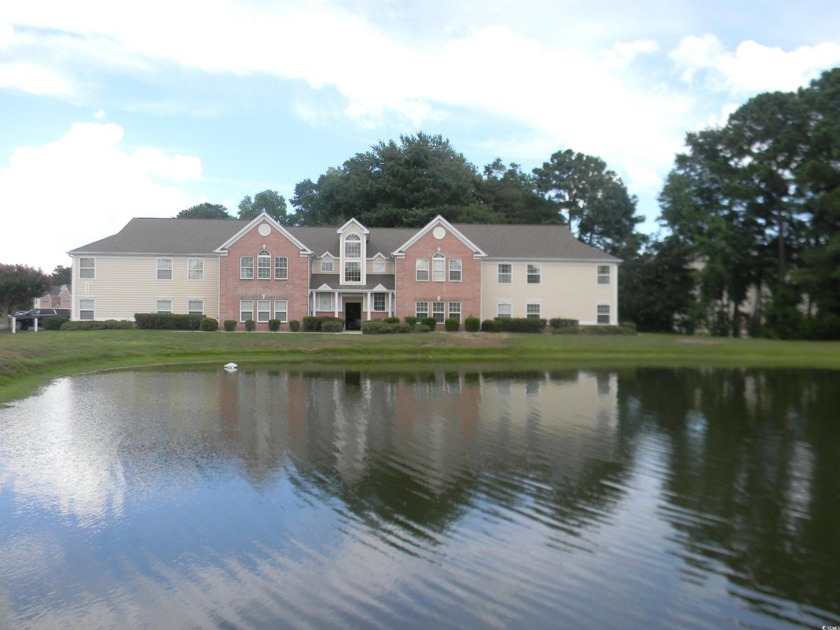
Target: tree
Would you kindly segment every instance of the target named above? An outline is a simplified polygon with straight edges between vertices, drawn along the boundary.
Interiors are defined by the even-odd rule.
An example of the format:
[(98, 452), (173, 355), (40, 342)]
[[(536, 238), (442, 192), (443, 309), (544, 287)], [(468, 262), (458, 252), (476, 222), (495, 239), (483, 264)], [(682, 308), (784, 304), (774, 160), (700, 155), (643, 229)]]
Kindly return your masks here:
[(55, 267), (55, 268), (51, 275), (51, 283), (53, 287), (65, 285), (70, 285), (72, 281), (72, 268), (66, 267), (60, 265)]
[(177, 214), (175, 218), (215, 219), (232, 219), (225, 206), (218, 204), (211, 204), (205, 202), (181, 211)]
[(467, 222), (487, 222), (521, 224), (536, 224), (557, 223), (562, 220), (557, 215), (553, 204), (538, 192), (536, 177), (522, 172), (518, 164), (512, 163), (506, 167), (499, 157), (494, 162), (484, 167), (482, 175), (476, 182), (476, 198), (479, 204), (487, 206), (487, 216), (498, 220), (466, 221)]
[(11, 314), (20, 309), (31, 307), (32, 301), (48, 292), (51, 286), (50, 279), (39, 270), (19, 264), (11, 265), (0, 264), (0, 308), (7, 314)]
[(631, 255), (639, 243), (634, 237), (635, 227), (644, 218), (635, 214), (637, 199), (628, 193), (621, 179), (615, 172), (608, 170), (604, 161), (596, 157), (566, 150), (554, 153), (542, 167), (534, 169), (538, 189), (555, 205), (559, 219), (568, 224), (573, 234), (582, 241), (609, 253), (620, 255)]
[(240, 203), (238, 207), (239, 209), (238, 218), (242, 220), (251, 220), (255, 218), (263, 211), (279, 223), (284, 224), (288, 224), (287, 209), (287, 204), (285, 198), (276, 191), (270, 190), (266, 190), (256, 194), (253, 200), (247, 194)]

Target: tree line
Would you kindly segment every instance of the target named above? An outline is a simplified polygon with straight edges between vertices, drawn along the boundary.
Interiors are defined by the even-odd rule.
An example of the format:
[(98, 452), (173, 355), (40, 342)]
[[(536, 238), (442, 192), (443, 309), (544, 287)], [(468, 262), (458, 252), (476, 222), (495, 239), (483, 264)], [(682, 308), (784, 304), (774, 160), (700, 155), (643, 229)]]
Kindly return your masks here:
[(840, 74), (840, 68), (829, 71), (799, 91), (759, 94), (740, 107), (723, 126), (687, 133), (684, 153), (678, 154), (659, 196), (661, 232), (655, 235), (640, 234), (637, 200), (602, 159), (564, 148), (530, 172), (498, 158), (479, 171), (442, 136), (420, 133), (377, 144), (313, 179), (299, 181), (289, 202), (274, 189), (243, 197), (234, 217), (224, 205), (205, 203), (180, 211), (178, 218), (254, 219), (263, 210), (284, 226), (338, 226), (353, 217), (371, 227), (421, 227), (439, 213), (452, 223), (566, 224), (577, 239), (623, 259), (619, 285), (619, 317), (645, 331), (709, 331), (714, 334), (804, 338), (840, 338)]

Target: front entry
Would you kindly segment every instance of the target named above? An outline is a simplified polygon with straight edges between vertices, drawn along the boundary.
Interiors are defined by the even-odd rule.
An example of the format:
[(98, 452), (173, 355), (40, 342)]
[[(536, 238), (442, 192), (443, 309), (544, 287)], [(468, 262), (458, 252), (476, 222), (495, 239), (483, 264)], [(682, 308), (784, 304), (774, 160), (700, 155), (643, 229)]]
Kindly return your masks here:
[(349, 303), (345, 303), (345, 330), (360, 330), (361, 325), (362, 305), (360, 302), (351, 302)]

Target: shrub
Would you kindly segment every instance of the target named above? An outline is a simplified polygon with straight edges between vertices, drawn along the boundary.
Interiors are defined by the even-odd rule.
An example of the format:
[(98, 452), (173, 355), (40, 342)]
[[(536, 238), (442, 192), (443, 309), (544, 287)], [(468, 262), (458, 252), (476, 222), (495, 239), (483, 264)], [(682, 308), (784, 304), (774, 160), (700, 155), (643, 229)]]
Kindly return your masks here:
[(556, 331), (562, 328), (572, 328), (576, 329), (580, 323), (577, 319), (561, 318), (553, 318), (549, 320), (550, 327)]
[(210, 332), (218, 330), (218, 320), (209, 317), (205, 317), (200, 320), (200, 330)]
[(460, 324), (459, 319), (449, 318), (444, 321), (444, 327), (447, 332), (456, 332), (460, 330)]
[(498, 320), (492, 319), (487, 319), (482, 322), (481, 327), (482, 332), (489, 332), (493, 333), (498, 332), (501, 330)]
[(413, 326), (417, 323), (417, 317), (415, 316), (405, 316), (404, 320), (406, 325)]
[(256, 323), (254, 320), (250, 319), (245, 321), (245, 327), (246, 331), (254, 331), (256, 327)]
[(363, 334), (388, 334), (397, 332), (398, 324), (393, 323), (381, 320), (362, 321), (361, 329)]
[(62, 325), (69, 321), (70, 319), (62, 316), (56, 316), (45, 318), (39, 321), (40, 327), (44, 330), (51, 330), (53, 331), (62, 329)]
[(574, 326), (570, 326), (552, 327), (552, 334), (579, 334), (582, 332), (580, 327), (576, 325)]
[(324, 321), (321, 323), (320, 328), (321, 332), (328, 333), (341, 333), (344, 329), (344, 323), (340, 320), (333, 318)]
[(304, 332), (317, 332), (319, 323), (317, 317), (313, 316), (303, 316), (302, 323)]
[(610, 325), (596, 325), (594, 326), (587, 326), (581, 327), (581, 331), (583, 334), (594, 335), (633, 335), (637, 334), (635, 330), (627, 327)]
[(401, 320), (397, 317), (387, 317), (382, 320), (386, 323), (393, 324), (399, 324)]
[(320, 316), (317, 318), (318, 322), (318, 330), (324, 332), (337, 332), (335, 331), (324, 331), (323, 326), (325, 323), (336, 322), (340, 324), (341, 328), (339, 332), (344, 330), (344, 323), (345, 323), (343, 319), (332, 316)]
[(230, 332), (235, 330), (237, 326), (237, 322), (234, 320), (226, 320), (223, 322), (223, 326), (224, 330)]
[(126, 320), (86, 320), (84, 321), (68, 321), (63, 324), (61, 328), (62, 331), (81, 331), (104, 330), (125, 330), (134, 328), (134, 323)]
[(479, 317), (470, 316), (465, 319), (465, 330), (469, 332), (478, 332), (481, 328), (481, 321)]
[(432, 329), (424, 323), (417, 323), (412, 326), (412, 332), (419, 333), (427, 333), (432, 331)]
[(437, 320), (433, 317), (425, 317), (419, 322), (428, 327), (433, 332), (436, 328), (437, 324)]
[(497, 320), (499, 324), (499, 330), (507, 332), (536, 333), (540, 333), (544, 331), (546, 324), (546, 320), (535, 318), (501, 318)]
[(270, 331), (275, 332), (280, 331), (281, 321), (277, 319), (270, 319), (268, 322), (268, 327)]
[(151, 313), (136, 313), (134, 316), (138, 328), (143, 329), (170, 330), (199, 330), (201, 321), (205, 317), (200, 314)]
[(298, 332), (300, 329), (300, 322), (297, 320), (291, 320), (289, 323), (289, 327), (290, 331), (294, 332)]

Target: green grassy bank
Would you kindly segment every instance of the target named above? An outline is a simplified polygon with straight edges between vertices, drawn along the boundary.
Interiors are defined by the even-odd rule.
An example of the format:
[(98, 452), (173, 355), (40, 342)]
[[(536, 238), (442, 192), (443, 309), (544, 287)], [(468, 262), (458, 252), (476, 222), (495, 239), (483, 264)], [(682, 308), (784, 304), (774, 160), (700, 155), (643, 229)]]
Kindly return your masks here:
[(655, 335), (618, 336), (445, 333), (380, 335), (293, 333), (217, 333), (130, 330), (120, 331), (52, 332), (0, 333), (0, 403), (27, 395), (56, 376), (113, 368), (160, 364), (232, 362), (282, 365), (321, 364), (345, 364), (406, 367), (416, 363), (435, 364), (471, 363), (478, 364), (500, 364), (510, 367), (712, 366), (777, 367), (806, 367), (840, 369), (840, 342), (792, 342)]

